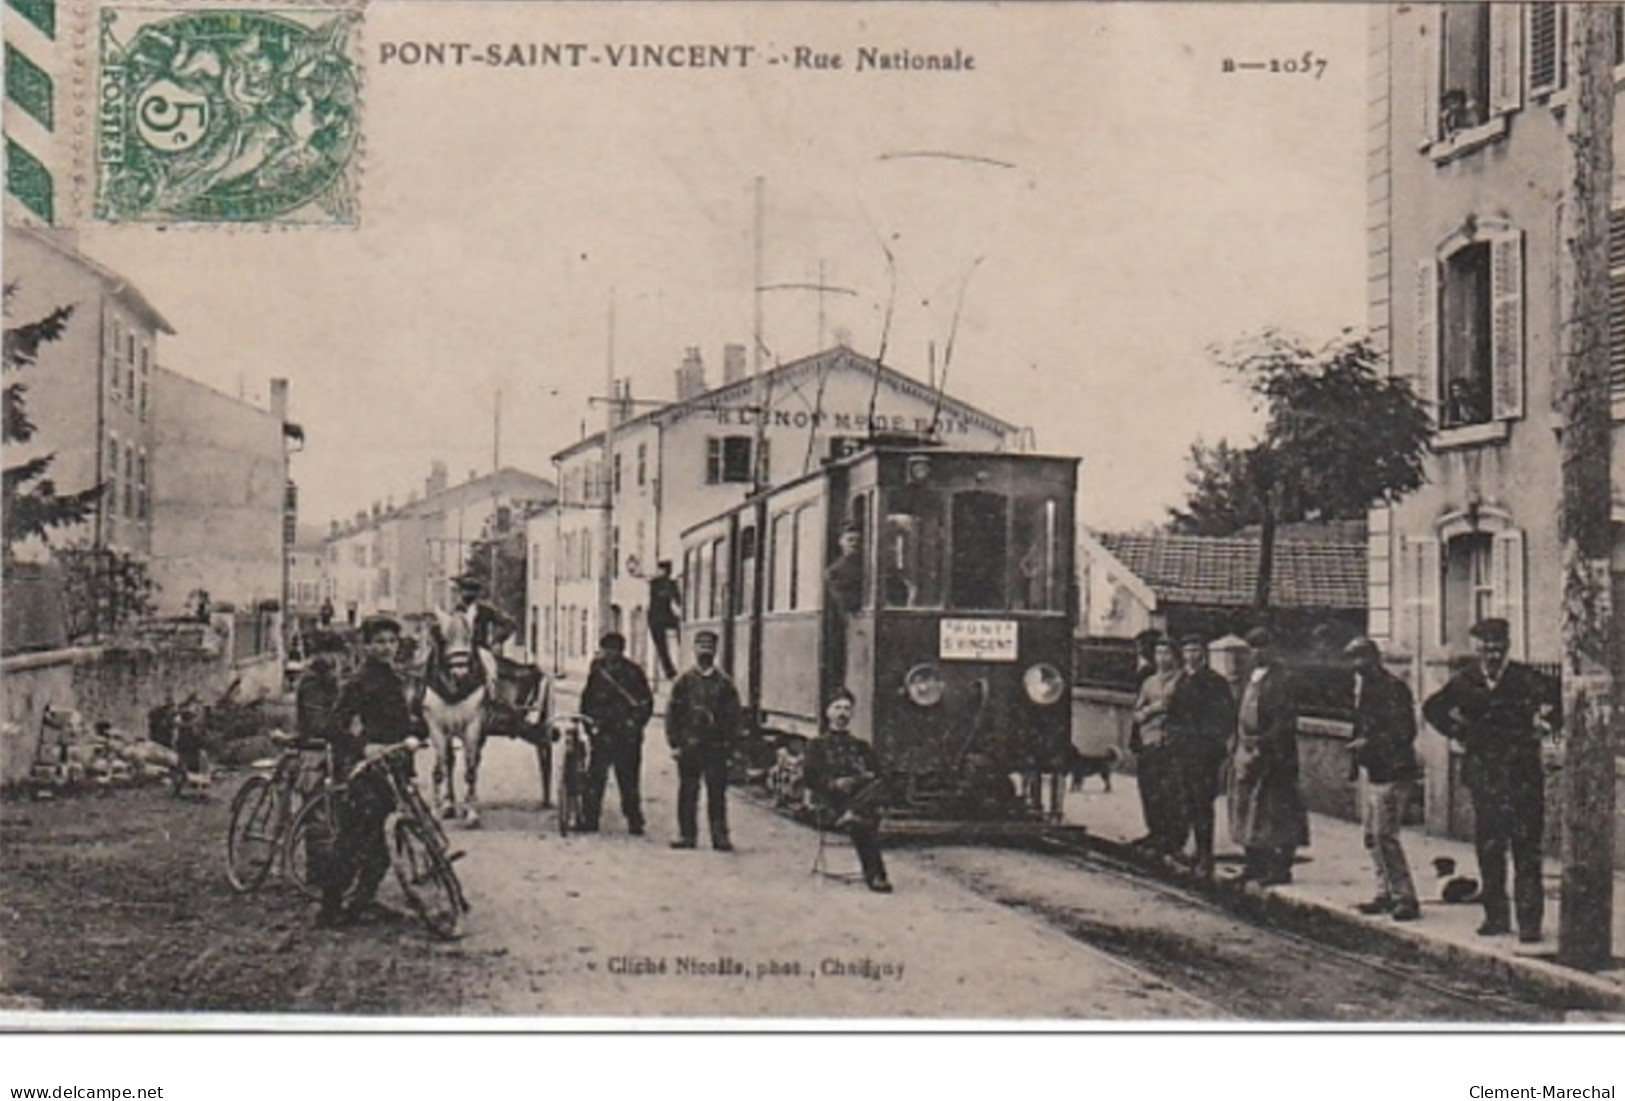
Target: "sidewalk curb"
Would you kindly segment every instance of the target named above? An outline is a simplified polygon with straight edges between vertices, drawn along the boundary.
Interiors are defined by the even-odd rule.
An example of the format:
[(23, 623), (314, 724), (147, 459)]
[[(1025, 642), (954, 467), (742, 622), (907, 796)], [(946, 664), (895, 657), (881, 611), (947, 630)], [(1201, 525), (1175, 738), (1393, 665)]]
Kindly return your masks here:
[(1371, 919), (1319, 899), (1305, 897), (1290, 887), (1263, 889), (1224, 882), (1205, 884), (1190, 873), (1172, 872), (1126, 843), (1086, 832), (1080, 841), (1084, 847), (1130, 865), (1139, 873), (1197, 891), (1237, 915), (1325, 935), (1328, 931), (1344, 942), (1354, 941), (1361, 947), (1400, 947), (1416, 957), (1426, 958), (1480, 978), (1563, 1003), (1567, 1008), (1609, 1012), (1625, 1011), (1625, 986), (1540, 959), (1504, 955), (1430, 937), (1413, 926)]

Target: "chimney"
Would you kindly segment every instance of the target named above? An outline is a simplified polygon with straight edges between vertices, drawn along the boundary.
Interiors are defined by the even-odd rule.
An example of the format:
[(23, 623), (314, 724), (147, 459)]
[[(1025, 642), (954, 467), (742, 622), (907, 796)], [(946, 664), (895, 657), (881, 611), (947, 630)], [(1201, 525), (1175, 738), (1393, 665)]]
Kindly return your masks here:
[(447, 464), (442, 460), (435, 460), (431, 466), (431, 472), (425, 483), (425, 496), (432, 496), (445, 490), (448, 486), (448, 473)]
[(685, 401), (704, 393), (706, 389), (704, 367), (699, 347), (692, 346), (686, 349), (682, 364), (677, 373), (677, 401)]
[(726, 344), (723, 350), (723, 384), (726, 385), (741, 381), (746, 377), (746, 346), (741, 344)]
[(370, 514), (371, 518), (375, 520), (379, 518), (382, 511), (382, 507), (381, 503), (375, 500), (371, 505)]
[(287, 378), (273, 378), (270, 382), (270, 411), (279, 423), (285, 423), (288, 418), (288, 408), (289, 384)]
[(340, 522), (336, 519), (330, 520), (329, 537), (333, 538), (338, 536), (340, 532)]

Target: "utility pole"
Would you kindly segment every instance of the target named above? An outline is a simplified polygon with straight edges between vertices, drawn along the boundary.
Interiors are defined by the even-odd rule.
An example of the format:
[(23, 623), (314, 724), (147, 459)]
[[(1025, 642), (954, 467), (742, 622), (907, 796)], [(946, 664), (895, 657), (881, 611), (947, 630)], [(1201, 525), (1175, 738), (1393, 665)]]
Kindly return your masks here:
[(1563, 863), (1558, 958), (1566, 965), (1594, 971), (1610, 963), (1614, 873), (1615, 744), (1611, 728), (1617, 720), (1613, 663), (1619, 659), (1620, 629), (1611, 606), (1610, 556), (1611, 540), (1608, 226), (1613, 170), (1614, 83), (1612, 5), (1565, 4), (1568, 26), (1567, 57), (1571, 97), (1566, 112), (1559, 276), (1561, 310), (1558, 393), (1561, 417), (1562, 671), (1566, 734), (1562, 787)]
[(613, 478), (614, 438), (619, 405), (615, 369), (615, 292), (611, 289), (608, 315), (608, 340), (606, 364), (606, 393), (612, 398), (606, 405), (606, 416), (599, 481), (602, 495), (601, 506), (599, 572), (597, 589), (598, 599), (597, 632), (600, 636), (611, 628), (611, 611), (613, 603), (613, 587), (611, 574), (615, 561), (614, 549), (611, 545), (614, 522), (614, 491)]

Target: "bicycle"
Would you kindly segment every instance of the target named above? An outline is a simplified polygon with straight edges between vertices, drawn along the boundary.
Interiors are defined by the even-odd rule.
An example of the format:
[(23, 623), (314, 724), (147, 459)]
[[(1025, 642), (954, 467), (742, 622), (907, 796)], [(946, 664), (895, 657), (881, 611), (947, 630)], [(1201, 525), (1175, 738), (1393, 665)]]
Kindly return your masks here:
[(445, 940), (455, 939), (463, 915), (471, 910), (452, 864), (465, 854), (451, 850), (448, 837), (413, 781), (385, 763), (414, 754), (425, 745), (410, 737), (358, 762), (341, 782), (325, 784), (302, 808), (289, 835), (289, 847), (301, 842), (325, 853), (331, 852), (338, 839), (339, 801), (356, 778), (369, 769), (379, 768), (390, 787), (396, 809), (385, 822), (391, 865), (409, 904), (431, 934)]
[[(250, 893), (262, 885), (280, 855), (284, 872), (307, 894), (314, 894), (302, 845), (295, 852), (293, 823), (328, 769), (326, 743), (304, 741), (295, 736), (274, 730), (269, 738), (280, 753), (273, 761), (255, 761), (257, 774), (246, 780), (233, 798), (227, 836), (227, 878), (237, 893)], [(324, 754), (321, 762), (313, 764), (306, 755), (318, 751)]]
[(596, 725), (590, 717), (576, 713), (565, 713), (552, 717), (547, 724), (550, 742), (562, 742), (559, 770), (558, 827), (561, 836), (566, 836), (573, 830), (580, 832), (585, 814), (585, 801), (589, 781), (588, 774), (593, 742), (596, 737)]

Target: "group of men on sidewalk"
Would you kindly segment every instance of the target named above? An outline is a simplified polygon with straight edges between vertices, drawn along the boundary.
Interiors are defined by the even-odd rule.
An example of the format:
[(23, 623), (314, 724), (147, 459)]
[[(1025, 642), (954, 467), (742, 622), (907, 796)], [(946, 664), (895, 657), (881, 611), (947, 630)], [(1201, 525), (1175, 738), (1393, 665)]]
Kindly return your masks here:
[[(1295, 851), (1308, 844), (1308, 817), (1299, 782), (1298, 745), (1299, 690), (1270, 632), (1259, 627), (1246, 636), (1254, 659), (1237, 695), (1208, 665), (1205, 639), (1183, 638), (1177, 658), (1173, 643), (1153, 631), (1140, 636), (1141, 671), (1131, 744), (1137, 759), (1142, 808), (1149, 833), (1138, 843), (1165, 857), (1183, 860), (1187, 839), (1195, 835), (1195, 853), (1188, 861), (1203, 877), (1213, 875), (1213, 805), (1221, 790), (1226, 796), (1232, 840), (1244, 849), (1243, 879), (1265, 886), (1290, 883)], [(1514, 908), (1520, 941), (1534, 944), (1542, 939), (1541, 840), (1544, 828), (1542, 740), (1562, 722), (1557, 680), (1510, 658), (1508, 621), (1492, 617), (1473, 625), (1474, 660), (1425, 701), (1420, 712), (1433, 727), (1463, 748), (1463, 779), (1472, 797), (1484, 921), (1477, 931), (1486, 937), (1511, 933)], [(1352, 779), (1361, 780), (1362, 831), (1376, 882), (1375, 895), (1355, 909), (1405, 922), (1421, 917), (1419, 897), (1399, 839), (1407, 804), (1422, 773), (1416, 752), (1417, 711), (1410, 686), (1387, 670), (1376, 642), (1360, 636), (1342, 651), (1352, 666)], [(1509, 854), (1513, 867), (1513, 906), (1506, 887)]]

